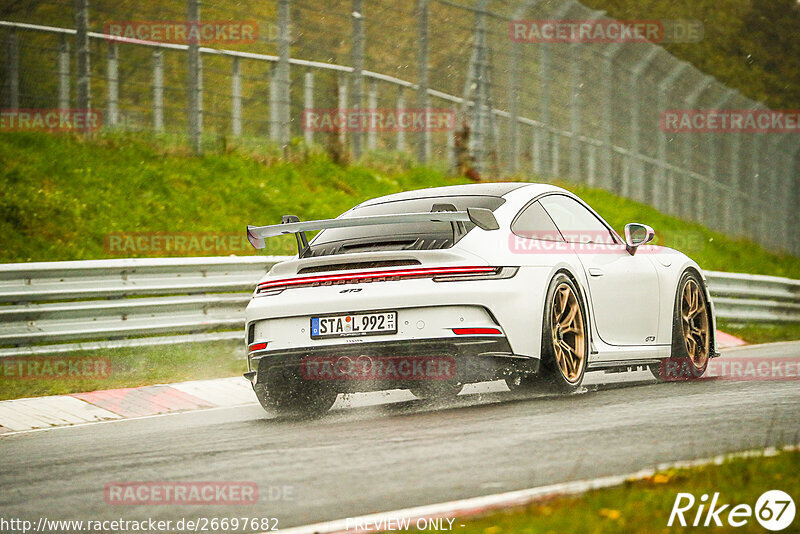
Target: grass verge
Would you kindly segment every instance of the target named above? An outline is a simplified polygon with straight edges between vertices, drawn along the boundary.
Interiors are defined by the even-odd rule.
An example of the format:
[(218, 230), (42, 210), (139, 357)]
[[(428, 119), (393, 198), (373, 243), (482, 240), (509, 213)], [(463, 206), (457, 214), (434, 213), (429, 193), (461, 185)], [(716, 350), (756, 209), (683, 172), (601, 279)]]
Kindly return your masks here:
[[(140, 133), (98, 133), (93, 139), (41, 133), (0, 133), (0, 207), (0, 262), (46, 261), (155, 256), (251, 255), (255, 252), (243, 238), (245, 225), (278, 223), (281, 215), (292, 213), (306, 219), (333, 217), (363, 200), (400, 191), (469, 182), (464, 178), (450, 176), (438, 169), (417, 166), (406, 154), (379, 152), (367, 154), (357, 165), (339, 166), (318, 150), (295, 145), (284, 160), (270, 150), (229, 146), (223, 151), (196, 157), (164, 136)], [(666, 215), (653, 208), (598, 189), (561, 184), (579, 194), (621, 233), (627, 222), (640, 221), (655, 227), (658, 242), (685, 252), (706, 269), (800, 278), (800, 264), (795, 257), (773, 253), (747, 240), (728, 237), (691, 222)], [(152, 240), (138, 241), (140, 236), (237, 236), (237, 247), (207, 250), (186, 246), (177, 250), (157, 250)], [(264, 254), (292, 254), (295, 249), (291, 236), (268, 240)]]
[[(774, 456), (731, 459), (720, 465), (662, 471), (644, 480), (630, 481), (618, 487), (592, 491), (580, 496), (555, 498), (536, 502), (524, 507), (509, 509), (472, 519), (456, 519), (452, 529), (459, 534), (501, 534), (586, 533), (609, 534), (636, 532), (641, 533), (674, 533), (702, 531), (748, 533), (767, 532), (753, 517), (748, 518), (747, 524), (737, 528), (727, 524), (727, 514), (736, 504), (747, 504), (753, 509), (759, 496), (766, 491), (776, 489), (782, 490), (797, 499), (800, 494), (800, 451), (786, 451)], [(684, 515), (688, 526), (692, 524), (703, 494), (709, 495), (709, 501), (715, 492), (719, 492), (718, 505), (731, 504), (719, 517), (724, 526), (700, 527), (683, 527), (674, 522), (672, 527), (666, 526), (676, 497), (679, 492), (690, 493), (696, 498), (695, 506)], [(796, 532), (798, 518), (785, 532)], [(706, 521), (704, 512), (701, 522)]]
[(720, 319), (717, 325), (719, 329), (725, 332), (738, 337), (752, 344), (786, 341), (800, 340), (800, 323), (766, 324), (751, 323), (747, 324), (736, 323), (726, 320)]
[[(119, 348), (102, 351), (77, 352), (73, 354), (47, 356), (31, 360), (23, 357), (2, 359), (0, 366), (0, 400), (62, 394), (127, 387), (236, 376), (241, 375), (247, 370), (243, 342), (231, 341), (214, 342), (164, 346)], [(31, 363), (42, 365), (45, 358), (53, 369), (55, 362), (65, 361), (64, 370), (68, 361), (86, 360), (108, 366), (109, 374), (91, 372), (89, 376), (78, 376), (63, 378), (50, 373), (36, 373), (37, 377), (31, 377), (28, 373)], [(25, 377), (20, 376), (20, 363)], [(90, 369), (97, 370), (93, 364)]]

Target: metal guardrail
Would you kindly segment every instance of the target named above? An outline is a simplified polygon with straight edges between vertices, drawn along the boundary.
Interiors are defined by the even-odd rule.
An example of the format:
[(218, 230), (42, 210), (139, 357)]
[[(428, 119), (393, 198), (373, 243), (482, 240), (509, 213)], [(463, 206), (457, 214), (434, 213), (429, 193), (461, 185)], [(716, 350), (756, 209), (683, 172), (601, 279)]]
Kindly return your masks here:
[(717, 317), (735, 321), (771, 323), (790, 322), (800, 322), (800, 280), (772, 276), (706, 271), (705, 273), (715, 306)]
[[(7, 264), (0, 265), (0, 347), (0, 357), (47, 354), (130, 346), (143, 346), (243, 338), (243, 311), (249, 300), (256, 281), (276, 263), (287, 258), (275, 256), (246, 257), (158, 258)], [(745, 322), (800, 322), (800, 281), (777, 277), (718, 272), (706, 272), (718, 317)]]

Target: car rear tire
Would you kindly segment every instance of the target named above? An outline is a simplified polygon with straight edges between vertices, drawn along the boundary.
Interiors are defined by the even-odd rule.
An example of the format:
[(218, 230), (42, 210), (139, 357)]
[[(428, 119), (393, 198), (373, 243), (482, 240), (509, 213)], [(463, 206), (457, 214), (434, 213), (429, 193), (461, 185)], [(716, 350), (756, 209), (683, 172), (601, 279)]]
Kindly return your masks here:
[(337, 392), (326, 384), (317, 384), (293, 375), (285, 378), (277, 373), (270, 373), (271, 376), (267, 376), (265, 382), (257, 382), (253, 389), (262, 407), (269, 413), (280, 416), (304, 418), (321, 416), (331, 408), (337, 397)]
[(518, 385), (516, 380), (507, 382), (509, 389), (518, 390), (524, 389), (544, 392), (567, 393), (573, 392), (579, 388), (584, 377), (589, 354), (588, 325), (586, 313), (576, 285), (565, 273), (559, 273), (552, 280), (548, 289), (542, 324), (542, 341), (540, 369), (538, 375), (521, 377)]
[(699, 378), (705, 373), (712, 350), (711, 316), (702, 279), (694, 271), (687, 271), (682, 275), (677, 288), (673, 314), (671, 353), (671, 357), (657, 365), (650, 366), (650, 370), (658, 381), (681, 381)]

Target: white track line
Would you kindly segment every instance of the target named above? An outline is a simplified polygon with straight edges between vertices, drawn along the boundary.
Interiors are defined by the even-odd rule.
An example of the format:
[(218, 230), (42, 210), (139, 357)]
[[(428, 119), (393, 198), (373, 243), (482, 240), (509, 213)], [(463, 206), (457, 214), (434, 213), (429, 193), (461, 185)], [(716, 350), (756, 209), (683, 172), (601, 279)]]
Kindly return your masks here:
[[(617, 486), (629, 480), (639, 480), (653, 476), (656, 472), (676, 468), (699, 467), (714, 464), (718, 465), (729, 459), (769, 456), (773, 456), (782, 451), (791, 451), (800, 449), (800, 444), (783, 447), (782, 449), (770, 448), (733, 453), (702, 459), (659, 464), (654, 468), (621, 475), (615, 475), (586, 480), (562, 483), (515, 491), (379, 513), (295, 527), (281, 530), (283, 534), (334, 534), (343, 533), (354, 534), (386, 530), (389, 521), (396, 525), (398, 519), (409, 520), (411, 527), (415, 528), (417, 519), (464, 517), (482, 514), (494, 509), (525, 505), (531, 502), (557, 496), (581, 494), (593, 490)], [(374, 526), (371, 528), (355, 528), (356, 524)]]

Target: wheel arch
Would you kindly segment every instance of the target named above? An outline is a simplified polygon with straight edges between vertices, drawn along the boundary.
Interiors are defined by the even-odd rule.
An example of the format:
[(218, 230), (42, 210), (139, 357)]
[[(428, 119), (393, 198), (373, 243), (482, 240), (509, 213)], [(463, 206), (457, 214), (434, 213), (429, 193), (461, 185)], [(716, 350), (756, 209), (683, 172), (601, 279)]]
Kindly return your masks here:
[[(565, 274), (573, 283), (577, 289), (578, 293), (586, 318), (586, 324), (588, 325), (589, 341), (589, 354), (594, 353), (594, 341), (595, 335), (594, 316), (589, 297), (589, 293), (586, 287), (581, 282), (580, 278), (573, 273), (567, 266), (560, 266), (552, 273), (549, 284), (559, 274)], [(544, 317), (546, 313), (547, 301), (543, 302), (542, 315), (544, 321), (548, 318)]]

